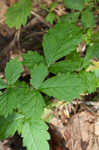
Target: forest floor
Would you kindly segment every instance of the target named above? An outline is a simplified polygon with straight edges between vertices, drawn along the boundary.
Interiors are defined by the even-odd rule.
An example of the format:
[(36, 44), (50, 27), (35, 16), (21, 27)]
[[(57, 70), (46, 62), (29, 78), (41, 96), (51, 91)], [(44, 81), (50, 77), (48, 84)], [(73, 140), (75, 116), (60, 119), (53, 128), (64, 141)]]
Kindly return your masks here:
[[(50, 112), (55, 116), (50, 120), (49, 125), (49, 132), (51, 136), (51, 140), (49, 142), (50, 146), (50, 150), (99, 150), (99, 100), (94, 102), (95, 101), (92, 101), (96, 96), (99, 97), (99, 91), (96, 91), (98, 92), (89, 95), (83, 96), (80, 99), (74, 100), (71, 103), (67, 104), (63, 101), (59, 103), (58, 107), (52, 108), (54, 109)], [(40, 53), (42, 54), (42, 39), (43, 35), (47, 32), (49, 28), (54, 26), (46, 21), (44, 16), (48, 15), (46, 11), (40, 8), (41, 4), (46, 4), (46, 7), (49, 8), (53, 0), (42, 0), (40, 5), (39, 3), (39, 6), (35, 1), (33, 4), (33, 8), (32, 17), (29, 18), (26, 26), (21, 28), (21, 29), (16, 30), (15, 28), (9, 28), (5, 23), (5, 16), (4, 16), (9, 6), (16, 2), (15, 0), (4, 0), (2, 1), (0, 0), (0, 77), (4, 77), (4, 69), (7, 62), (9, 60), (14, 57), (18, 56), (19, 60), (21, 60), (22, 59), (21, 54), (28, 51), (29, 50), (34, 51), (35, 49)], [(21, 150), (26, 149), (22, 147), (22, 140), (20, 136), (16, 133), (13, 137), (6, 139), (5, 140), (0, 142), (0, 150)], [(55, 7), (54, 12), (56, 13), (57, 17), (61, 16), (67, 13), (66, 10), (61, 2), (61, 0), (57, 0), (59, 4)], [(24, 80), (28, 73), (24, 71)], [(95, 30), (99, 31), (99, 27), (98, 24)], [(52, 100), (56, 102), (58, 101), (56, 100)]]

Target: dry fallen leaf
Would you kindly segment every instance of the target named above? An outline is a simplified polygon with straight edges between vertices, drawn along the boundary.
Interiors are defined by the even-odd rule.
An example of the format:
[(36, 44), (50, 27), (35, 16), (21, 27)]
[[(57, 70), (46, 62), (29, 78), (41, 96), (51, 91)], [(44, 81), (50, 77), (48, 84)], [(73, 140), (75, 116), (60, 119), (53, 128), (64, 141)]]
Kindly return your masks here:
[[(78, 108), (78, 111), (72, 112), (75, 109), (71, 109), (73, 110), (69, 112), (73, 114), (71, 116), (68, 120), (68, 118), (64, 118), (65, 121), (64, 122), (66, 122), (66, 124), (63, 124), (63, 119), (63, 117), (62, 116), (58, 118), (58, 117), (53, 118), (50, 122), (51, 126), (50, 124), (50, 131), (52, 138), (53, 141), (51, 142), (54, 144), (54, 148), (53, 149), (53, 145), (51, 150), (58, 150), (58, 148), (59, 146), (60, 150), (63, 150), (61, 145), (61, 149), (60, 147), (60, 141), (63, 139), (64, 142), (62, 143), (66, 150), (99, 150), (99, 119), (98, 110), (96, 106), (99, 105), (99, 103), (98, 102), (94, 104), (94, 102), (90, 105), (94, 105), (92, 107), (89, 105), (85, 103), (80, 102), (80, 103), (74, 105), (80, 105), (76, 107)], [(61, 112), (57, 112), (59, 115), (63, 115), (63, 113)], [(58, 147), (55, 147), (56, 144)], [(62, 111), (61, 108), (60, 111)], [(70, 103), (69, 106), (70, 108)], [(95, 113), (94, 111), (95, 109)], [(62, 118), (62, 120), (60, 119)], [(57, 142), (56, 140), (57, 138)]]
[(5, 14), (8, 8), (7, 4), (6, 6), (6, 1), (4, 0), (0, 0), (0, 23), (4, 22), (5, 18)]

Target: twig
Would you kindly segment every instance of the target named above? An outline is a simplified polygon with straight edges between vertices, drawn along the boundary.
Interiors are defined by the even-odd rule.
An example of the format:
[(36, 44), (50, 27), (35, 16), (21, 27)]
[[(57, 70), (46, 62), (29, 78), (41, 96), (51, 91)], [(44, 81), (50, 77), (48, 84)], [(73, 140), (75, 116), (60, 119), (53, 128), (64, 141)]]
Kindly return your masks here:
[(27, 39), (28, 39), (35, 36), (39, 36), (44, 34), (44, 32), (34, 32), (29, 34), (24, 38)]
[(21, 29), (22, 28), (18, 29), (16, 33), (15, 32), (15, 36), (14, 39), (16, 44), (18, 45), (18, 49), (20, 49), (20, 35)]
[(38, 20), (36, 16), (35, 18), (34, 18), (27, 24), (25, 28), (28, 29), (26, 28), (30, 28), (31, 25), (32, 27), (36, 25), (38, 22)]
[(31, 11), (31, 14), (35, 16), (35, 18), (36, 16), (38, 20), (48, 26), (48, 27), (52, 27), (52, 25), (51, 24), (46, 22), (44, 18), (33, 11)]

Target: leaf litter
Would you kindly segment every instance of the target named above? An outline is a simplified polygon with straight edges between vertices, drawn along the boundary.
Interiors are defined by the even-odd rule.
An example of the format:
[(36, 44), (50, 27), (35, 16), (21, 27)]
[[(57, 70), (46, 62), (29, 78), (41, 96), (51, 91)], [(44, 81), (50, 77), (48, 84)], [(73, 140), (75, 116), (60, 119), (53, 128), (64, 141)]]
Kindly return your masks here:
[[(55, 110), (54, 113), (55, 117), (51, 120), (50, 121), (49, 129), (51, 136), (52, 140), (51, 142), (52, 150), (90, 150), (90, 149), (94, 150), (98, 150), (99, 146), (99, 102), (94, 103), (90, 102), (84, 102), (80, 101), (76, 102), (74, 100), (74, 104), (72, 103), (67, 106), (68, 107), (69, 115), (70, 115), (69, 119), (63, 111), (64, 105), (57, 109), (55, 113)], [(66, 107), (65, 109), (67, 109)], [(68, 116), (68, 113), (67, 114)]]
[[(99, 102), (92, 102), (94, 103), (88, 101), (88, 103), (84, 101), (78, 101), (73, 104), (73, 102), (68, 105), (64, 105), (64, 101), (58, 108), (55, 108), (53, 112), (54, 117), (50, 120), (49, 127), (49, 132), (51, 135), (51, 140), (49, 141), (50, 145), (50, 150), (98, 150), (99, 148)], [(39, 19), (34, 14), (34, 16), (28, 23), (26, 29), (25, 28), (20, 31), (20, 33), (18, 41), (16, 39), (15, 39), (13, 43), (13, 38), (15, 38), (15, 34), (17, 31), (13, 28), (11, 29), (6, 25), (4, 23), (5, 18), (4, 15), (8, 7), (7, 2), (5, 1), (0, 2), (0, 6), (2, 6), (2, 9), (0, 9), (0, 26), (2, 30), (0, 30), (0, 38), (3, 39), (5, 38), (9, 40), (6, 40), (7, 43), (2, 44), (2, 48), (0, 43), (0, 49), (1, 47), (4, 51), (9, 45), (9, 49), (5, 53), (1, 53), (4, 55), (0, 55), (0, 59), (2, 56), (2, 61), (4, 65), (2, 69), (3, 70), (7, 61), (12, 57), (16, 57), (18, 55), (20, 58), (18, 59), (21, 59), (21, 54), (22, 54), (25, 48), (25, 52), (26, 50), (31, 48), (40, 50), (39, 49), (41, 48), (41, 44), (37, 47), (38, 43), (41, 43), (42, 39), (42, 35), (46, 32), (45, 28), (48, 29), (46, 22), (44, 24), (44, 20), (41, 19), (44, 17), (40, 16), (42, 17)], [(11, 148), (12, 146), (11, 150), (14, 150), (23, 149), (20, 136), (16, 134), (14, 137), (10, 138), (7, 139), (2, 142), (0, 142), (0, 150), (7, 150)], [(64, 8), (63, 5), (58, 5), (58, 7), (55, 7), (55, 13), (60, 16), (66, 13)], [(23, 38), (25, 34), (26, 38), (30, 33), (34, 32), (35, 31), (36, 32), (35, 36), (29, 36), (30, 39), (35, 37), (37, 37), (31, 41), (33, 42), (24, 43), (23, 45)], [(47, 7), (49, 7), (52, 2), (51, 0), (49, 1), (45, 0), (43, 1), (46, 2)], [(16, 1), (12, 1), (10, 0), (9, 6), (10, 5)], [(32, 20), (33, 29), (29, 23)], [(37, 4), (35, 9), (39, 9), (38, 5)], [(81, 45), (79, 45), (79, 51), (81, 51), (80, 49)], [(43, 32), (37, 36), (39, 32)], [(35, 44), (34, 48), (31, 46)], [(45, 16), (44, 12), (42, 15), (44, 16)], [(18, 44), (16, 44), (16, 40)], [(15, 49), (14, 51), (11, 49)], [(61, 0), (58, 1), (61, 2)], [(22, 47), (19, 46), (22, 45)], [(95, 30), (96, 31), (97, 27)], [(26, 30), (28, 29), (29, 31)], [(26, 42), (27, 38), (25, 41)], [(19, 50), (20, 52), (17, 51)], [(34, 27), (34, 31), (33, 30)]]

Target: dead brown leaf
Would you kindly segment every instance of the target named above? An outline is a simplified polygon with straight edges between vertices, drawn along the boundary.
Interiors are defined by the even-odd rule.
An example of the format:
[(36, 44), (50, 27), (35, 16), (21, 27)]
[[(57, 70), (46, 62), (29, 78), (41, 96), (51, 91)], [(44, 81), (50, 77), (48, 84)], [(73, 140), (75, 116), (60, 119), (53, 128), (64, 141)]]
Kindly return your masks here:
[(6, 4), (6, 0), (0, 0), (0, 23), (4, 22), (5, 18), (5, 14), (8, 8), (8, 6)]
[[(55, 142), (51, 141), (54, 143), (52, 147), (52, 150), (55, 150), (59, 148), (54, 147), (58, 144), (60, 148), (60, 144), (62, 144), (65, 149), (72, 150), (99, 150), (99, 115), (95, 108), (95, 112), (93, 111), (93, 107), (97, 107), (96, 106), (97, 103), (98, 106), (98, 102), (96, 103), (90, 108), (88, 105), (84, 104), (84, 106), (81, 102), (78, 112), (76, 110), (74, 114), (72, 113), (74, 112), (69, 112), (73, 114), (71, 116), (68, 120), (68, 118), (64, 118), (66, 123), (64, 125), (63, 119), (62, 117), (57, 117), (52, 119), (50, 122), (53, 126), (50, 126), (50, 131), (52, 138), (51, 140), (55, 140), (53, 141)], [(61, 142), (62, 138), (64, 142), (63, 143)], [(57, 113), (62, 115), (64, 115), (61, 113)], [(54, 132), (51, 132), (51, 128), (53, 131)], [(61, 145), (61, 150), (63, 150), (62, 147)], [(55, 129), (55, 133), (54, 130), (54, 128)], [(62, 120), (60, 119), (62, 118)], [(59, 135), (60, 133), (60, 137)], [(57, 142), (56, 140), (57, 138)], [(69, 106), (70, 108), (70, 105)]]

